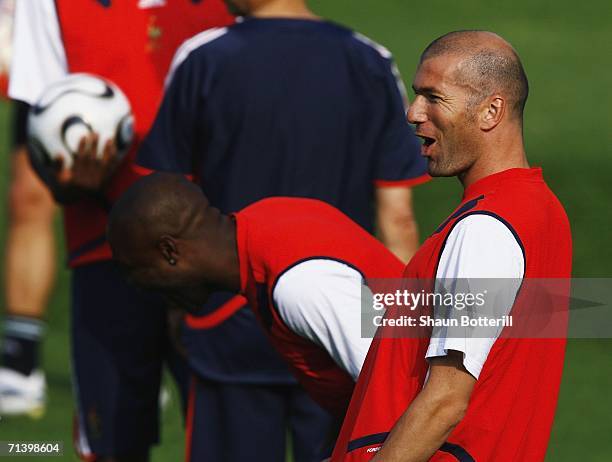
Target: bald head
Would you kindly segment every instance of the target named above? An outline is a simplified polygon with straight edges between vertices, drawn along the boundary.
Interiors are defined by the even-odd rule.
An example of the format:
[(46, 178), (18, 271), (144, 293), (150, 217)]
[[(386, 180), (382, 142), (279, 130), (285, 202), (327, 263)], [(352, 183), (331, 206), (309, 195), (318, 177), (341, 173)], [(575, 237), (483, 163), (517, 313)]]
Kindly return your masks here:
[(109, 218), (108, 233), (109, 241), (113, 247), (131, 246), (136, 243), (145, 244), (153, 242), (165, 234), (181, 237), (189, 237), (195, 230), (204, 217), (209, 204), (199, 187), (188, 181), (181, 175), (162, 173), (154, 173), (137, 182), (125, 192), (113, 208)]
[(235, 225), (232, 219), (210, 205), (198, 186), (188, 181), (181, 175), (155, 173), (138, 181), (127, 190), (115, 205), (110, 214), (107, 234), (114, 258), (130, 282), (146, 289), (161, 291), (174, 305), (188, 309), (197, 307), (204, 303), (213, 287), (236, 291), (239, 287), (239, 266), (236, 248)]
[(487, 97), (495, 93), (501, 93), (507, 100), (511, 115), (522, 121), (523, 110), (528, 96), (528, 81), (518, 54), (509, 43), (499, 36), (493, 33), (485, 31), (456, 31), (445, 34), (433, 41), (424, 51), (421, 56), (420, 62), (442, 56), (450, 56), (457, 57), (460, 61), (455, 76), (457, 83), (461, 84), (470, 89), (471, 96), (468, 101), (468, 105), (477, 105)]

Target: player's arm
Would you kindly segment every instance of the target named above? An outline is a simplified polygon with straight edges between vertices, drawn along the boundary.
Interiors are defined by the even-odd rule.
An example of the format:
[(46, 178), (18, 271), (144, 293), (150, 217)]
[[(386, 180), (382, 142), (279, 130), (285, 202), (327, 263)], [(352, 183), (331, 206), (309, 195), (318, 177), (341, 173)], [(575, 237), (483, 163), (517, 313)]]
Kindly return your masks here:
[(346, 263), (330, 259), (311, 259), (294, 266), (283, 274), (276, 283), (273, 293), (273, 300), (285, 324), (295, 333), (309, 340), (325, 349), (340, 368), (347, 372), (356, 382), (371, 342), (370, 338), (361, 338), (361, 295), (363, 280), (362, 274)]
[(426, 462), (444, 443), (452, 431), (461, 421), (467, 409), (470, 397), (475, 384), (477, 380), (463, 367), (463, 353), (456, 351), (448, 351), (447, 356), (435, 358), (431, 361), (429, 377), (422, 391), (412, 403), (396, 424), (381, 450), (373, 460), (377, 462)]
[[(59, 24), (56, 14), (55, 6), (52, 0), (42, 0), (35, 2), (16, 2), (14, 14), (13, 35), (13, 50), (11, 62), (8, 95), (14, 102), (17, 108), (16, 115), (16, 125), (15, 148), (16, 154), (27, 154), (27, 122), (29, 107), (35, 103), (46, 86), (64, 76), (68, 73), (65, 53), (60, 35)], [(37, 163), (32, 163), (33, 168), (47, 185), (53, 180), (49, 176), (50, 172)]]
[[(14, 29), (14, 51), (11, 69), (9, 97), (33, 105), (48, 85), (68, 74), (68, 66), (55, 5), (52, 0), (42, 0), (35, 2), (16, 2)], [(109, 146), (104, 158), (98, 159), (93, 150), (97, 137), (83, 138), (73, 169), (69, 170), (58, 164), (50, 170), (46, 166), (34, 165), (35, 169), (49, 187), (58, 202), (70, 202), (88, 194), (98, 194), (108, 181), (116, 164), (116, 150)]]
[(392, 186), (388, 187), (379, 187), (375, 189), (376, 211), (376, 223), (377, 235), (381, 242), (403, 262), (407, 263), (417, 250), (419, 242), (418, 226), (414, 215), (412, 199), (412, 188), (408, 186)]

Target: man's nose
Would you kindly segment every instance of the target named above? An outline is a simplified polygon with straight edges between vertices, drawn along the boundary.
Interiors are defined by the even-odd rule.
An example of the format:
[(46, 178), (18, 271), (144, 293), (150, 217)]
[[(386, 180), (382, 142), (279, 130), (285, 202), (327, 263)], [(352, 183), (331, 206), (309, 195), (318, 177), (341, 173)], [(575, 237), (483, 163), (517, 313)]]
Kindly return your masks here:
[(410, 123), (415, 124), (423, 123), (427, 120), (427, 116), (425, 110), (424, 97), (418, 94), (410, 106), (408, 111), (407, 118)]

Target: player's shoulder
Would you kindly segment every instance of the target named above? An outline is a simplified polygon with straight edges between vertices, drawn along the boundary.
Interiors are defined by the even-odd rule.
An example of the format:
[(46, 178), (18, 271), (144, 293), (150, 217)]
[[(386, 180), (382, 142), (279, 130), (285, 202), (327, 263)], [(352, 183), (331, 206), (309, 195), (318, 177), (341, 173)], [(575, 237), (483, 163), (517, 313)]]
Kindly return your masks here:
[(205, 75), (213, 72), (216, 67), (216, 63), (224, 61), (238, 45), (232, 32), (233, 25), (230, 26), (216, 27), (204, 30), (185, 40), (177, 49), (172, 60), (166, 80), (166, 86), (170, 82), (179, 68), (186, 69), (205, 69)]
[(385, 78), (392, 74), (399, 80), (399, 72), (395, 64), (391, 51), (383, 45), (377, 42), (371, 38), (357, 31), (350, 30), (350, 34), (346, 39), (353, 61), (363, 69), (367, 70), (370, 76), (378, 78)]
[(240, 213), (244, 215), (265, 215), (272, 212), (280, 213), (283, 217), (300, 215), (304, 216), (314, 214), (334, 214), (343, 215), (340, 211), (331, 205), (323, 201), (317, 199), (298, 197), (268, 197), (260, 200), (244, 208)]
[[(523, 243), (538, 241), (542, 235), (566, 237), (570, 235), (569, 221), (562, 204), (543, 179), (540, 169), (520, 170), (514, 175), (508, 175), (482, 194), (464, 203), (450, 218), (457, 218), (457, 222), (462, 222), (457, 231), (466, 230), (474, 231), (476, 235), (487, 235), (487, 229), (495, 225), (499, 229), (506, 227), (518, 241)], [(460, 224), (455, 222), (454, 227)]]
[(259, 234), (272, 234), (283, 233), (288, 230), (295, 235), (305, 236), (317, 234), (324, 234), (331, 235), (341, 229), (345, 230), (356, 226), (348, 217), (335, 207), (323, 201), (316, 199), (296, 197), (271, 197), (262, 199), (247, 206), (235, 215), (243, 222), (247, 222), (258, 228)]
[(276, 36), (280, 33), (288, 33), (285, 39), (298, 41), (303, 40), (313, 44), (320, 53), (322, 44), (327, 45), (327, 50), (336, 50), (341, 47), (363, 57), (386, 62), (392, 59), (392, 54), (388, 49), (367, 36), (339, 23), (325, 19), (276, 19), (270, 20), (249, 18), (238, 22), (233, 26), (233, 31), (238, 35), (249, 37), (259, 34), (272, 34)]
[(344, 25), (329, 20), (311, 21), (318, 26), (318, 32), (323, 35), (327, 35), (331, 40), (339, 40), (354, 48), (358, 52), (362, 53), (367, 56), (372, 56), (384, 60), (388, 60), (392, 59), (392, 54), (386, 47), (367, 36)]
[(379, 59), (390, 61), (393, 57), (392, 53), (383, 45), (375, 41), (369, 37), (359, 32), (355, 31), (351, 31), (351, 39), (354, 43), (356, 48), (363, 52), (364, 54), (368, 54), (373, 56)]
[(529, 169), (516, 169), (518, 178), (509, 177), (499, 182), (499, 186), (493, 188), (483, 195), (482, 200), (478, 201), (478, 208), (488, 209), (492, 211), (498, 211), (500, 215), (507, 217), (509, 221), (515, 221), (524, 220), (532, 222), (539, 222), (542, 218), (554, 216), (565, 216), (565, 211), (561, 203), (544, 179), (541, 167)]
[(241, 20), (230, 26), (215, 28), (201, 32), (186, 40), (178, 49), (173, 60), (171, 69), (175, 69), (185, 62), (196, 64), (206, 63), (208, 69), (214, 68), (241, 54), (248, 53), (252, 46), (261, 46), (261, 42), (253, 39), (259, 34), (263, 36), (283, 30), (302, 30), (305, 34), (294, 34), (287, 37), (306, 37), (312, 43), (312, 37), (316, 35), (318, 50), (336, 50), (340, 49), (353, 61), (370, 70), (375, 74), (386, 73), (391, 69), (392, 55), (388, 49), (367, 37), (344, 26), (327, 20), (316, 21), (312, 20), (288, 20), (286, 25), (290, 24), (297, 29), (283, 28), (282, 21), (278, 20), (273, 23), (249, 19)]
[(176, 52), (173, 60), (172, 67), (176, 67), (189, 58), (193, 54), (204, 51), (206, 52), (215, 51), (221, 49), (226, 45), (231, 26), (227, 26), (225, 27), (215, 27), (202, 31), (187, 39), (180, 45)]

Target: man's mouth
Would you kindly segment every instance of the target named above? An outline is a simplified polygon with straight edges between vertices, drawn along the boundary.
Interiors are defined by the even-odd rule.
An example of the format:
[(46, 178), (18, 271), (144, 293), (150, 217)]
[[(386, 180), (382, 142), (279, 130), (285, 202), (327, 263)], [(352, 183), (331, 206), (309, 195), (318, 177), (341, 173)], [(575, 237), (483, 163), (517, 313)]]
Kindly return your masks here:
[(432, 137), (418, 133), (415, 135), (422, 139), (422, 147), (421, 151), (422, 155), (427, 156), (429, 155), (430, 147), (436, 143), (436, 139)]

